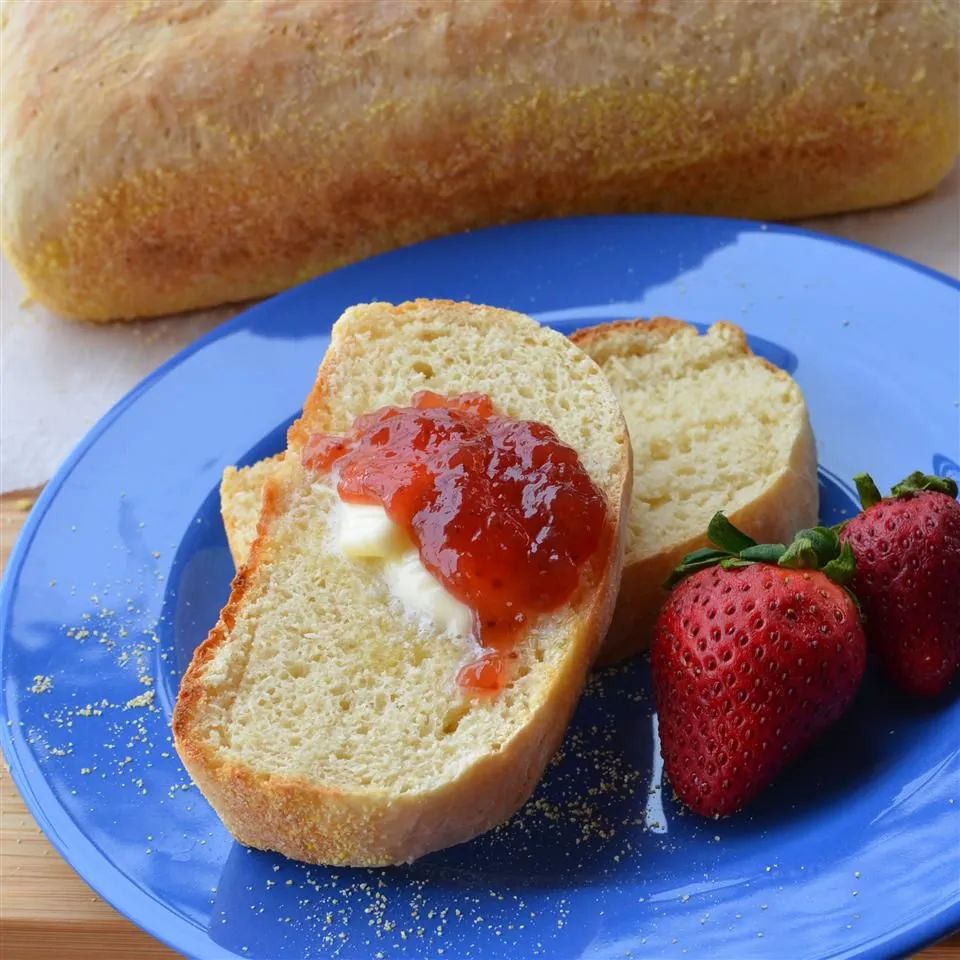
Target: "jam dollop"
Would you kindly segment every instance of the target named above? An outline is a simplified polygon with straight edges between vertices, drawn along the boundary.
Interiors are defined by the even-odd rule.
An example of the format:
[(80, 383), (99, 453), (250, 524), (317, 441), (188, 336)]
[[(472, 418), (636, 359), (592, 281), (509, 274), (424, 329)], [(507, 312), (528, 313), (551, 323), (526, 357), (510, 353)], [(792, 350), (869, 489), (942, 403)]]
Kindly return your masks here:
[(388, 406), (357, 418), (346, 436), (315, 435), (306, 443), (301, 457), (305, 468), (320, 473), (339, 470), (338, 493), (345, 502), (382, 505), (391, 520), (405, 529), (418, 550), (423, 564), (451, 594), (474, 611), (474, 636), (485, 649), (483, 656), (460, 671), (458, 682), (467, 688), (496, 690), (504, 684), (511, 647), (537, 616), (563, 606), (578, 589), (583, 568), (595, 557), (606, 530), (606, 501), (572, 448), (561, 442), (551, 428), (539, 422), (517, 420), (497, 414), (489, 397), (477, 392), (448, 397), (424, 390), (414, 395), (409, 407)]

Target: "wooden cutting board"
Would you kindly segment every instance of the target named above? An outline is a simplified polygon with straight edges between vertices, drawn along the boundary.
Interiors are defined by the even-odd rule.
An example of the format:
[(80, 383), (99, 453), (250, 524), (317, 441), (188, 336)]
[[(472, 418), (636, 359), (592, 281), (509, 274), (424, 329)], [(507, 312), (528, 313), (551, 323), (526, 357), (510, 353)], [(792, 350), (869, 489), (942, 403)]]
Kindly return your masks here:
[[(168, 960), (178, 956), (116, 912), (88, 887), (50, 845), (27, 810), (4, 766), (0, 771), (0, 959), (7, 960)], [(12, 545), (39, 490), (0, 496), (0, 572), (5, 567)], [(960, 933), (916, 955), (919, 960), (960, 960)]]
[[(93, 892), (50, 845), (25, 806), (4, 764), (0, 770), (0, 959), (7, 960), (169, 960), (179, 956), (120, 915)], [(38, 490), (0, 496), (0, 572), (5, 568), (10, 551)]]

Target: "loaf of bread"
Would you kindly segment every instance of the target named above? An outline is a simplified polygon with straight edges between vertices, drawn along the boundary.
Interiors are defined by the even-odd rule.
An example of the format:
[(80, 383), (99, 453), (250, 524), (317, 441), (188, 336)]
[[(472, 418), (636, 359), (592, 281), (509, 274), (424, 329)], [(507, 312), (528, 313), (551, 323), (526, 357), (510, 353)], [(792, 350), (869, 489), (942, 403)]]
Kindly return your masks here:
[[(362, 865), (396, 864), (468, 839), (507, 818), (526, 800), (562, 737), (612, 613), (621, 570), (622, 534), (630, 484), (630, 446), (620, 406), (598, 366), (566, 338), (517, 313), (463, 304), (421, 301), (397, 307), (377, 303), (350, 309), (338, 323), (301, 419), (290, 429), (287, 455), (274, 463), (265, 483), (259, 529), (218, 623), (197, 651), (181, 685), (173, 722), (177, 749), (196, 783), (239, 841), (311, 862)], [(449, 395), (480, 390), (506, 415), (545, 422), (576, 451), (593, 481), (606, 494), (610, 532), (569, 605), (537, 619), (517, 645), (516, 673), (506, 687), (491, 696), (470, 696), (456, 686), (457, 669), (471, 654), (466, 642), (402, 614), (379, 572), (331, 548), (330, 526), (337, 495), (329, 477), (312, 475), (301, 466), (302, 447), (312, 433), (344, 432), (358, 415), (389, 404), (405, 405), (422, 388)]]
[(663, 583), (685, 554), (706, 544), (705, 532), (710, 518), (720, 509), (761, 543), (789, 543), (798, 530), (816, 525), (819, 501), (816, 448), (803, 394), (790, 375), (750, 352), (744, 331), (728, 322), (717, 323), (701, 336), (695, 327), (672, 318), (604, 324), (575, 333), (571, 338), (601, 366), (622, 405), (632, 439), (634, 476), (623, 579), (612, 626), (602, 649), (601, 661), (612, 662), (647, 649), (658, 612), (666, 596)]
[(955, 161), (958, 142), (958, 9), (955, 0), (483, 0), (261, 2), (164, 0), (77, 2), (7, 3), (3, 16), (0, 230), (5, 251), (34, 297), (65, 316), (92, 320), (155, 315), (265, 295), (372, 253), (448, 232), (528, 218), (624, 211), (672, 211), (787, 219), (902, 201), (931, 189)]

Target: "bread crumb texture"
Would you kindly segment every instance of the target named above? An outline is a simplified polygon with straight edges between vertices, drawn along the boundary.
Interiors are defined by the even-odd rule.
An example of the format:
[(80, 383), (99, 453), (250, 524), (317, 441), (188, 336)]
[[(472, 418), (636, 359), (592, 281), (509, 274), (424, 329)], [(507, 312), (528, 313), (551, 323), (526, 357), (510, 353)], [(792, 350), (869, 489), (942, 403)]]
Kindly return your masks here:
[(243, 468), (228, 467), (224, 472), (221, 483), (220, 494), (222, 503), (230, 503), (230, 511), (222, 511), (228, 541), (238, 569), (249, 554), (250, 547), (255, 538), (261, 510), (263, 488), (266, 481), (278, 467), (284, 455), (278, 454)]
[(656, 553), (667, 545), (702, 536), (712, 513), (722, 509), (730, 515), (761, 497), (791, 468), (795, 445), (808, 427), (804, 397), (792, 377), (750, 352), (743, 330), (729, 323), (717, 323), (702, 335), (693, 325), (662, 318), (656, 321), (608, 325), (596, 339), (586, 330), (579, 342), (599, 363), (620, 401), (630, 430), (634, 461), (634, 482), (629, 523), (627, 564)]
[(419, 620), (407, 617), (388, 589), (377, 564), (352, 560), (335, 550), (333, 531), (318, 536), (317, 524), (331, 521), (337, 494), (321, 481), (299, 492), (273, 531), (274, 548), (261, 561), (269, 565), (271, 590), (255, 598), (237, 618), (230, 639), (205, 668), (204, 681), (212, 695), (206, 735), (226, 757), (275, 774), (316, 780), (350, 790), (388, 790), (399, 795), (439, 787), (475, 759), (499, 750), (542, 700), (568, 647), (558, 638), (571, 631), (572, 615), (543, 618), (517, 650), (515, 680), (498, 696), (469, 699), (454, 687), (456, 673), (475, 653), (472, 643), (439, 637)]

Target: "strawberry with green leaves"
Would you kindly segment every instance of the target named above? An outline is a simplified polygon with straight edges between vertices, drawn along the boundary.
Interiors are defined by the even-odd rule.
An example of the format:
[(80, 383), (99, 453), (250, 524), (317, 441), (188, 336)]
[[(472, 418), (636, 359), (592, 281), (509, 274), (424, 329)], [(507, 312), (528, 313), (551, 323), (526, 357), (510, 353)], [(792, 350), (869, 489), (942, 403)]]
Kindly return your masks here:
[(890, 678), (908, 693), (934, 697), (944, 692), (960, 667), (960, 507), (956, 480), (914, 473), (893, 488), (891, 497), (883, 498), (869, 474), (862, 474), (855, 478), (864, 511), (840, 528), (840, 539), (853, 549), (857, 563), (854, 589), (865, 613), (867, 636)]
[(667, 585), (673, 587), (658, 620), (650, 653), (664, 766), (676, 793), (692, 810), (705, 816), (725, 816), (745, 806), (848, 708), (858, 689), (865, 669), (866, 643), (856, 603), (845, 587), (854, 576), (855, 561), (850, 547), (840, 543), (836, 532), (822, 527), (800, 531), (791, 545), (758, 545), (717, 513), (707, 532), (716, 549), (704, 548), (686, 556)]

